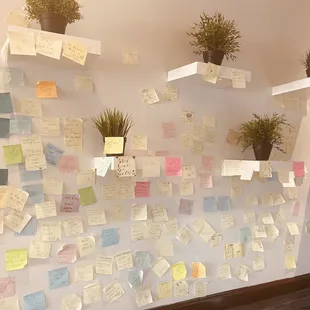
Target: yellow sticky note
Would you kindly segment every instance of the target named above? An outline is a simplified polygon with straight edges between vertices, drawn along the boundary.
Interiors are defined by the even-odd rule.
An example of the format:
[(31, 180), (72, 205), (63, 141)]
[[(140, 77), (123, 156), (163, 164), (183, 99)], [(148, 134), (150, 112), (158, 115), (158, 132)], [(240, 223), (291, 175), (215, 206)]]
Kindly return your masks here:
[(294, 255), (288, 254), (285, 257), (285, 266), (287, 270), (296, 269), (296, 263)]
[(28, 253), (27, 249), (20, 249), (16, 250), (10, 250), (6, 251), (6, 271), (11, 271), (18, 270), (22, 269), (27, 265)]
[(184, 263), (185, 262), (179, 262), (179, 263), (172, 265), (171, 270), (172, 270), (172, 274), (174, 281), (177, 281), (186, 278), (187, 272), (186, 267)]
[(56, 83), (53, 81), (38, 81), (36, 87), (36, 97), (41, 99), (50, 98), (57, 98), (57, 90)]
[(172, 297), (172, 282), (170, 281), (168, 282), (163, 282), (159, 283), (157, 287), (158, 299), (163, 299)]
[(204, 265), (200, 262), (193, 262), (192, 265), (192, 277), (195, 278), (206, 278), (206, 269)]
[(22, 153), (22, 149), (20, 144), (16, 144), (18, 145), (7, 145), (3, 146), (4, 158), (5, 164), (8, 165), (23, 163), (24, 162), (24, 158)]
[(104, 153), (107, 154), (121, 154), (123, 153), (124, 145), (124, 137), (105, 137), (104, 149)]
[(63, 52), (62, 56), (71, 60), (79, 64), (84, 65), (85, 63), (88, 51), (87, 48), (83, 43), (75, 41), (70, 41), (65, 44), (64, 45)]

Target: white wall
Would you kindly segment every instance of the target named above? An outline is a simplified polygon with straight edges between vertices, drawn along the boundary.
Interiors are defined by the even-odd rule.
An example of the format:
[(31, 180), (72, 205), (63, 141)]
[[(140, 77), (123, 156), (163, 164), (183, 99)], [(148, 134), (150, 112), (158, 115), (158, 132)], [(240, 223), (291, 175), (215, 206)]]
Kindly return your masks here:
[[(34, 84), (39, 79), (55, 80), (60, 90), (59, 100), (44, 103), (43, 114), (47, 117), (60, 117), (73, 116), (87, 118), (99, 112), (105, 107), (117, 107), (132, 114), (135, 125), (130, 134), (148, 134), (150, 150), (168, 150), (173, 155), (182, 155), (185, 163), (195, 163), (199, 171), (200, 158), (191, 156), (181, 148), (180, 135), (190, 130), (190, 126), (182, 124), (180, 116), (182, 110), (193, 110), (196, 114), (195, 122), (199, 123), (207, 112), (216, 114), (217, 120), (216, 147), (205, 147), (204, 154), (216, 157), (216, 166), (213, 190), (196, 190), (194, 216), (178, 216), (180, 224), (186, 224), (196, 217), (202, 215), (202, 196), (230, 195), (229, 180), (218, 176), (221, 160), (227, 158), (241, 159), (240, 150), (225, 143), (228, 128), (234, 128), (247, 119), (255, 112), (263, 114), (281, 110), (271, 103), (269, 86), (303, 77), (304, 73), (298, 62), (299, 56), (307, 47), (308, 10), (309, 2), (298, 0), (298, 5), (290, 1), (207, 1), (197, 0), (193, 1), (159, 0), (107, 1), (91, 0), (84, 3), (84, 20), (69, 27), (67, 33), (102, 40), (104, 53), (87, 71), (94, 77), (96, 92), (92, 95), (74, 94), (73, 77), (81, 71), (80, 67), (46, 66), (35, 61), (11, 61), (11, 65), (21, 68), (26, 72), (27, 87), (12, 90), (15, 98), (34, 97)], [(153, 87), (162, 92), (168, 70), (198, 59), (191, 51), (185, 32), (203, 10), (208, 12), (221, 11), (230, 18), (236, 18), (243, 36), (241, 52), (235, 66), (253, 71), (253, 90), (239, 91), (230, 90), (226, 91), (184, 86), (179, 89), (180, 97), (177, 103), (162, 103), (146, 107), (141, 101), (139, 92), (142, 88)], [(175, 242), (175, 257), (167, 261), (174, 263), (184, 259), (190, 276), (191, 261), (202, 261), (208, 268), (209, 294), (245, 286), (271, 281), (289, 276), (294, 276), (294, 272), (287, 273), (284, 269), (284, 256), (283, 241), (285, 230), (283, 226), (280, 237), (273, 244), (266, 242), (265, 247), (266, 270), (258, 273), (251, 271), (249, 284), (245, 284), (238, 280), (220, 281), (216, 279), (218, 264), (224, 262), (223, 247), (211, 249), (196, 237), (188, 248)], [(73, 237), (53, 246), (52, 256), (48, 261), (38, 262), (32, 260), (25, 270), (12, 273), (16, 276), (17, 292), (21, 301), (24, 294), (44, 289), (50, 309), (59, 309), (61, 297), (71, 292), (80, 294), (85, 283), (74, 284), (74, 266), (70, 266), (71, 285), (63, 289), (48, 292), (47, 271), (56, 268), (55, 255), (58, 245), (76, 241)], [(130, 220), (120, 225), (109, 224), (105, 227), (120, 227), (121, 244), (103, 251), (100, 247), (100, 229), (85, 228), (85, 235), (96, 234), (99, 252), (111, 254), (130, 248), (149, 250), (154, 260), (157, 256), (155, 242), (143, 241), (131, 244), (129, 233)], [(83, 153), (79, 154), (80, 170), (92, 167), (92, 158), (102, 154), (101, 136), (93, 129), (90, 121), (85, 121)], [(114, 309), (130, 305), (131, 310), (135, 308), (134, 294), (129, 288), (126, 280), (127, 272), (116, 272), (112, 277), (98, 277), (103, 286), (115, 279), (120, 280), (127, 293), (119, 302), (108, 307)], [(236, 221), (236, 228), (224, 233), (224, 243), (239, 242), (239, 230), (243, 225), (244, 200), (233, 203), (233, 211)], [(14, 248), (28, 247), (31, 238), (23, 237), (15, 238), (7, 230), (1, 241), (1, 266), (4, 266), (4, 251), (11, 248), (14, 241)], [(129, 219), (129, 207), (135, 201), (107, 202), (102, 199), (102, 184), (111, 182), (115, 179), (111, 176), (98, 182), (96, 187), (97, 205), (106, 208), (121, 203), (127, 207), (127, 219)], [(141, 203), (166, 203), (169, 216), (177, 215), (179, 197), (177, 185), (174, 198), (166, 199), (154, 196), (150, 199), (142, 199)], [(122, 48), (136, 48), (140, 54), (140, 67), (128, 67), (121, 64)], [(145, 284), (151, 286), (155, 302), (152, 307), (183, 300), (174, 298), (156, 302), (156, 284), (160, 281), (150, 270), (145, 277)], [(178, 128), (178, 138), (171, 140), (162, 140), (161, 123), (167, 121), (175, 121)], [(280, 190), (279, 186), (253, 182), (244, 192), (263, 192)], [(240, 264), (251, 266), (254, 254), (247, 248), (245, 258), (229, 261), (234, 269)], [(293, 159), (305, 160), (309, 152), (300, 138)], [(206, 219), (216, 230), (221, 231), (221, 212), (211, 215), (207, 214)], [(22, 1), (13, 1), (1, 5), (2, 17), (20, 5)], [(66, 177), (65, 193), (76, 192), (75, 176)], [(301, 251), (297, 273), (304, 273), (309, 271), (305, 263), (306, 252)], [(10, 167), (10, 185), (19, 185), (18, 170)], [(302, 188), (300, 199), (305, 207), (309, 185), (307, 180)], [(297, 112), (289, 112), (289, 120), (298, 127), (300, 116)], [(51, 142), (63, 148), (63, 139), (44, 139), (44, 143)], [(291, 219), (291, 202), (284, 206), (287, 219)], [(298, 253), (300, 239), (296, 238), (295, 254)], [(302, 227), (303, 217), (294, 218)], [(101, 303), (87, 309), (101, 309)], [(4, 268), (0, 269), (0, 277), (6, 276)], [(140, 155), (127, 148), (127, 154)], [(96, 255), (91, 255), (86, 261), (94, 261)], [(171, 279), (168, 273), (161, 281)], [(5, 39), (5, 26), (0, 36)], [(262, 212), (261, 208), (256, 208), (258, 213)]]

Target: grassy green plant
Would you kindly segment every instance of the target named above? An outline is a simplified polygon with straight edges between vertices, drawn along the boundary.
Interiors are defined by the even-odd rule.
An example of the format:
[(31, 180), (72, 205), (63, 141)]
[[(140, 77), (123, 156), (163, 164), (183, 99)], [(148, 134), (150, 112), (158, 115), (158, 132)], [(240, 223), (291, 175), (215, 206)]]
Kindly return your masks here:
[(83, 18), (80, 12), (81, 5), (75, 0), (26, 0), (26, 10), (28, 17), (28, 19), (33, 20), (39, 20), (42, 13), (51, 12), (63, 16), (66, 20), (68, 24), (74, 23), (75, 21)]
[(108, 137), (126, 137), (129, 131), (133, 126), (133, 121), (131, 115), (123, 113), (115, 108), (111, 109), (107, 108), (101, 114), (96, 117), (91, 118), (95, 127), (102, 134), (103, 138)]
[(241, 142), (243, 149), (243, 153), (249, 146), (255, 146), (259, 145), (263, 143), (270, 143), (274, 147), (283, 153), (285, 153), (281, 146), (283, 143), (283, 126), (287, 125), (291, 128), (293, 127), (287, 123), (285, 114), (274, 113), (272, 116), (267, 115), (261, 116), (254, 114), (254, 118), (250, 121), (246, 122), (241, 125), (240, 132), (239, 142)]
[(310, 49), (308, 49), (304, 54), (301, 59), (301, 63), (304, 67), (305, 69), (309, 69), (310, 67)]
[(190, 43), (195, 49), (194, 53), (201, 54), (206, 51), (211, 51), (218, 50), (224, 52), (227, 59), (236, 60), (235, 53), (240, 50), (240, 45), (239, 40), (241, 37), (241, 35), (237, 28), (235, 20), (226, 20), (222, 13), (217, 12), (211, 16), (204, 13), (200, 16), (200, 23), (194, 23), (192, 27), (190, 32), (186, 33), (194, 39)]

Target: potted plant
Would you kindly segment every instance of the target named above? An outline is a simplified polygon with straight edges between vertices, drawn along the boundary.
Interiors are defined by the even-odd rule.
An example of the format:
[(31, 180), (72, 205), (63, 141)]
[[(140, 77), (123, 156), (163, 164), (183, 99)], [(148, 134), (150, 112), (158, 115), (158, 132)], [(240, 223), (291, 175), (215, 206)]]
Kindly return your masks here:
[(194, 39), (189, 43), (196, 48), (195, 49), (194, 53), (199, 55), (203, 54), (204, 63), (210, 62), (220, 66), (225, 55), (227, 59), (236, 60), (235, 53), (239, 51), (240, 45), (239, 40), (241, 35), (237, 28), (235, 20), (226, 20), (222, 13), (216, 12), (213, 16), (203, 13), (200, 17), (200, 23), (194, 23), (191, 29), (191, 31), (186, 33)]
[(127, 135), (129, 131), (133, 126), (133, 123), (131, 115), (123, 113), (115, 108), (113, 109), (107, 108), (100, 114), (96, 117), (91, 118), (95, 127), (101, 134), (103, 138), (103, 142), (105, 142), (105, 137), (124, 137), (124, 141), (123, 154), (110, 154), (106, 156), (124, 156), (125, 147), (127, 140)]
[(305, 69), (306, 69), (306, 73), (307, 77), (310, 77), (310, 49), (308, 49), (304, 54), (301, 59), (301, 62)]
[(274, 113), (272, 116), (265, 115), (262, 117), (254, 113), (254, 118), (250, 121), (246, 122), (241, 125), (240, 132), (240, 136), (238, 142), (241, 142), (243, 149), (243, 153), (248, 147), (252, 146), (253, 148), (256, 160), (268, 160), (270, 156), (273, 147), (274, 147), (283, 153), (285, 153), (281, 146), (283, 143), (283, 126), (287, 125), (291, 128), (293, 127), (287, 123), (285, 114)]
[(41, 25), (41, 30), (51, 32), (59, 33), (64, 35), (66, 28), (67, 24), (72, 24), (77, 20), (81, 20), (82, 16), (80, 12), (81, 5), (75, 0), (26, 0), (26, 11), (29, 19), (39, 21)]

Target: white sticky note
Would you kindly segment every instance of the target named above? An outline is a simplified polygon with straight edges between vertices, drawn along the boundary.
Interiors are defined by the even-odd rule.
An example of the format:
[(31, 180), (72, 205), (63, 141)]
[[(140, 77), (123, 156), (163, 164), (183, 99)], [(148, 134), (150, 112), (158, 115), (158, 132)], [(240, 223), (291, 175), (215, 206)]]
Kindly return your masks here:
[(75, 90), (78, 91), (84, 92), (91, 93), (94, 91), (93, 79), (91, 76), (77, 75), (75, 77)]
[(83, 292), (83, 303), (86, 305), (92, 304), (101, 300), (102, 299), (101, 294), (101, 288), (100, 283), (94, 283), (96, 284), (91, 284), (84, 287)]
[(152, 267), (153, 272), (160, 278), (167, 272), (170, 267), (170, 265), (165, 258), (161, 257), (162, 258), (158, 258), (155, 262)]
[(243, 70), (233, 69), (232, 68), (231, 74), (232, 84), (233, 88), (246, 88), (246, 84), (245, 73)]
[(43, 179), (43, 191), (45, 195), (62, 195), (63, 191), (63, 180), (57, 177), (48, 176)]
[(155, 204), (157, 205), (152, 206), (151, 210), (153, 217), (154, 221), (157, 222), (163, 222), (168, 220), (168, 216), (167, 211), (165, 206), (160, 204)]
[(219, 76), (220, 70), (221, 67), (210, 62), (206, 64), (205, 65), (205, 69), (203, 77), (204, 80), (211, 83), (216, 84)]
[(233, 216), (231, 215), (224, 215), (226, 216), (222, 216), (222, 229), (225, 230), (226, 230), (230, 228), (235, 226), (235, 220)]
[(264, 249), (262, 241), (258, 239), (254, 239), (253, 241), (252, 239), (252, 251), (255, 252), (264, 252)]
[(248, 282), (249, 280), (249, 268), (247, 266), (243, 265), (239, 265), (238, 269), (237, 270), (237, 278), (245, 282)]
[(51, 243), (47, 242), (43, 242), (35, 240), (32, 240), (30, 244), (29, 251), (29, 258), (44, 259), (45, 259), (49, 258), (50, 254), (51, 247)]
[(267, 213), (263, 213), (262, 216), (262, 220), (263, 224), (267, 225), (271, 225), (275, 223), (274, 222), (273, 217), (271, 212), (265, 212)]
[(66, 237), (79, 235), (80, 234), (84, 233), (84, 229), (83, 224), (81, 217), (77, 216), (73, 217), (72, 217), (63, 221), (64, 232)]
[(170, 219), (164, 223), (166, 231), (170, 234), (177, 234), (177, 233), (179, 229), (179, 227), (178, 222), (176, 218), (172, 218)]
[(77, 177), (77, 183), (80, 188), (88, 187), (91, 186), (95, 185), (96, 181), (96, 177), (95, 170), (93, 169), (88, 169), (90, 170), (79, 171)]
[(13, 210), (4, 216), (4, 225), (9, 228), (13, 230), (18, 233), (21, 233), (31, 219), (33, 217), (29, 214), (25, 213), (15, 210)]
[(138, 135), (134, 135), (133, 137), (132, 144), (132, 149), (135, 150), (147, 150), (147, 145), (148, 139), (147, 141), (147, 136)]
[(40, 232), (41, 240), (45, 242), (53, 242), (60, 241), (62, 237), (61, 226), (61, 221), (51, 221), (49, 222), (45, 222), (41, 223)]
[(47, 168), (46, 158), (44, 154), (37, 154), (39, 155), (35, 155), (27, 156), (25, 159), (25, 167), (26, 171), (36, 171), (43, 170)]
[(55, 201), (46, 201), (46, 202), (38, 204), (35, 204), (36, 216), (37, 219), (41, 219), (46, 218), (53, 217), (57, 216), (56, 204)]
[(185, 226), (182, 226), (179, 230), (177, 234), (177, 239), (182, 243), (185, 245), (188, 245), (191, 241), (191, 234), (189, 229), (184, 225)]
[(253, 268), (255, 271), (259, 271), (265, 269), (265, 262), (264, 257), (256, 257), (253, 261)]
[(22, 150), (23, 156), (28, 157), (26, 156), (39, 155), (43, 154), (43, 147), (41, 137), (40, 135), (31, 135), (27, 136), (21, 136), (20, 138), (20, 142)]
[(160, 256), (163, 257), (173, 257), (174, 255), (174, 249), (172, 241), (167, 239), (162, 239), (158, 240), (158, 251)]
[(74, 294), (65, 295), (67, 296), (62, 297), (61, 302), (62, 307), (61, 310), (81, 310), (82, 308), (82, 303), (81, 298), (77, 295), (73, 293)]
[(21, 114), (28, 116), (37, 117), (42, 117), (42, 105), (40, 100), (34, 99), (22, 99), (20, 103), (21, 105), (20, 109)]
[(34, 56), (36, 55), (35, 42), (34, 33), (32, 32), (21, 32), (9, 31), (8, 34), (10, 50), (11, 55), (27, 55)]
[(62, 45), (62, 41), (60, 40), (55, 40), (50, 37), (47, 35), (40, 33), (39, 37), (37, 39), (36, 52), (47, 57), (59, 60), (61, 55)]
[(143, 221), (147, 220), (147, 206), (146, 204), (142, 204), (140, 205), (136, 204), (131, 207), (131, 220), (134, 221)]
[(85, 265), (83, 266), (75, 265), (75, 282), (84, 281), (92, 281), (94, 276), (93, 275), (93, 271), (94, 267), (93, 264), (88, 264), (90, 265)]
[(230, 279), (232, 277), (231, 274), (231, 266), (228, 264), (223, 264), (218, 267), (218, 275), (219, 279)]
[(127, 250), (126, 251), (118, 252), (115, 257), (118, 270), (120, 271), (125, 269), (129, 269), (133, 267), (133, 263), (132, 252), (133, 251)]
[(141, 288), (137, 290), (136, 291), (136, 303), (138, 307), (142, 307), (147, 305), (153, 303), (153, 299), (152, 297), (151, 290), (148, 288)]
[(59, 118), (42, 118), (40, 119), (41, 125), (41, 132), (40, 132), (42, 136), (53, 136), (55, 137), (60, 136), (60, 122)]
[(115, 257), (111, 256), (98, 255), (96, 259), (96, 264), (95, 269), (96, 267), (96, 273), (101, 274), (108, 275), (112, 275), (113, 273), (113, 264), (114, 258)]
[(88, 221), (88, 225), (93, 226), (99, 225), (103, 225), (107, 223), (106, 219), (105, 210), (101, 207), (91, 207), (93, 206), (86, 208), (87, 217)]
[(96, 248), (96, 244), (95, 239), (93, 236), (84, 236), (86, 237), (81, 237), (77, 238), (77, 246), (79, 253), (80, 257), (84, 257), (89, 255), (95, 252)]
[(125, 294), (125, 293), (120, 283), (112, 283), (103, 288), (103, 291), (105, 299), (108, 303), (112, 303), (119, 299), (119, 298)]
[(3, 204), (4, 208), (10, 208), (14, 210), (21, 211), (23, 210), (29, 196), (29, 193), (20, 189), (11, 187), (8, 187), (7, 190), (8, 190), (5, 196), (4, 202)]
[(156, 103), (159, 102), (159, 98), (155, 89), (156, 88), (150, 88), (148, 89), (143, 89), (141, 92), (142, 99), (145, 104), (151, 105)]

